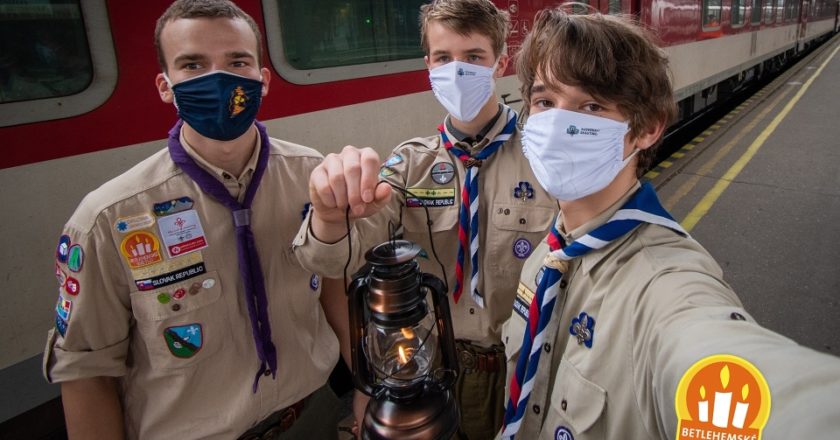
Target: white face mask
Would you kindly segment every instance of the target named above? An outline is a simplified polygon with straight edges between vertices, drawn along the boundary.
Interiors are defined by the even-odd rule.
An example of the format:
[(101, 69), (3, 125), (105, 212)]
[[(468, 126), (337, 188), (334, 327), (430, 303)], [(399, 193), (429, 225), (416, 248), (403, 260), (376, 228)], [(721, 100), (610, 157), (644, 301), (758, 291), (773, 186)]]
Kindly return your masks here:
[(629, 129), (628, 124), (601, 117), (559, 109), (549, 109), (529, 117), (523, 129), (523, 151), (538, 181), (545, 190), (558, 200), (569, 201), (576, 200), (597, 192), (607, 187), (638, 151), (634, 150), (627, 158), (623, 158), (624, 138)]
[(437, 99), (453, 117), (461, 121), (468, 122), (474, 119), (493, 94), (495, 82), (493, 76), (496, 66), (488, 67), (456, 61), (452, 61), (448, 63), (430, 70), (429, 75), (432, 89)]

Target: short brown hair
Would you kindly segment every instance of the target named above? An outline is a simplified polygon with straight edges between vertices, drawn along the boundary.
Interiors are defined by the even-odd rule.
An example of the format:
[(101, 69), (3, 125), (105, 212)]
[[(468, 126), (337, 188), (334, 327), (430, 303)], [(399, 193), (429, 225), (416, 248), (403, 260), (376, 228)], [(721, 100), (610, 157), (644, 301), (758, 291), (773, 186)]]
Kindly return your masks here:
[(505, 11), (499, 9), (489, 0), (434, 0), (429, 4), (422, 5), (420, 11), (420, 22), (421, 42), (424, 53), (429, 56), (429, 46), (426, 36), (429, 23), (435, 21), (440, 23), (447, 28), (465, 36), (472, 33), (476, 33), (486, 36), (490, 39), (493, 46), (494, 55), (498, 58), (504, 49), (509, 27), (509, 14)]
[[(635, 23), (628, 16), (603, 15), (584, 6), (590, 13), (582, 15), (571, 13), (572, 8), (579, 11), (580, 5), (567, 5), (540, 11), (529, 34), (525, 38), (515, 63), (526, 110), (530, 105), (530, 92), (538, 72), (548, 88), (556, 88), (551, 82), (559, 82), (580, 88), (593, 97), (615, 103), (619, 111), (629, 119), (631, 136), (637, 136), (658, 123), (670, 124), (677, 115), (666, 55), (656, 44), (652, 33)], [(638, 152), (637, 176), (641, 176), (652, 163), (658, 142), (652, 147)]]
[(167, 23), (178, 19), (211, 18), (218, 18), (241, 19), (245, 20), (254, 33), (257, 41), (257, 61), (261, 67), (262, 53), (261, 33), (258, 26), (251, 16), (246, 13), (231, 1), (227, 0), (177, 0), (170, 5), (157, 22), (154, 36), (154, 40), (159, 64), (163, 72), (167, 72), (166, 60), (161, 45), (161, 34), (164, 27)]

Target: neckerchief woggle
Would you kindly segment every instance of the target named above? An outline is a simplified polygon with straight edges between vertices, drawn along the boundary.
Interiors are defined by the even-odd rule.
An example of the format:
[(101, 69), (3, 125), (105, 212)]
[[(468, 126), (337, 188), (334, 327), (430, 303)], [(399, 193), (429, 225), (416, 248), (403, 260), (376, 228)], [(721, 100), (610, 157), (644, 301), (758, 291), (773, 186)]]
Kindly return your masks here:
[(266, 168), (270, 149), (269, 137), (263, 124), (255, 120), (255, 125), (259, 133), (261, 143), (256, 167), (242, 203), (231, 196), (224, 184), (198, 165), (186, 152), (180, 141), (180, 133), (183, 121), (179, 120), (169, 133), (168, 147), (171, 158), (198, 186), (201, 190), (226, 207), (231, 211), (236, 234), (239, 270), (245, 289), (245, 299), (251, 323), (252, 333), (260, 363), (253, 385), (253, 392), (256, 393), (259, 381), (267, 369), (275, 379), (277, 367), (276, 349), (271, 339), (271, 331), (268, 316), (267, 299), (263, 275), (253, 233), (250, 227), (250, 207)]
[(566, 245), (555, 225), (546, 239), (551, 251), (545, 258), (543, 275), (529, 309), (528, 320), (515, 370), (509, 385), (509, 399), (506, 406), (502, 434), (502, 439), (512, 439), (519, 430), (533, 386), (544, 341), (547, 336), (545, 330), (551, 318), (559, 291), (559, 284), (570, 261), (587, 253), (607, 246), (614, 240), (625, 235), (642, 223), (648, 223), (667, 227), (684, 236), (689, 235), (661, 205), (650, 182), (645, 182), (635, 194), (606, 222), (585, 235)]
[[(479, 170), (482, 162), (494, 154), (514, 134), (516, 127), (517, 113), (505, 105), (507, 122), (501, 131), (480, 151), (474, 156), (463, 150), (453, 145), (446, 135), (445, 125), (441, 124), (438, 128), (444, 147), (464, 164), (466, 171), (463, 187), (461, 193), (461, 204), (459, 212), (459, 249), (456, 262), (455, 275), (456, 280), (453, 292), (453, 299), (457, 304), (463, 292), (463, 273), (464, 259), (469, 247), (471, 262), (470, 292), (473, 299), (479, 307), (485, 308), (483, 295), (478, 291), (479, 269), (478, 259), (479, 239)], [(467, 238), (469, 233), (469, 242)]]

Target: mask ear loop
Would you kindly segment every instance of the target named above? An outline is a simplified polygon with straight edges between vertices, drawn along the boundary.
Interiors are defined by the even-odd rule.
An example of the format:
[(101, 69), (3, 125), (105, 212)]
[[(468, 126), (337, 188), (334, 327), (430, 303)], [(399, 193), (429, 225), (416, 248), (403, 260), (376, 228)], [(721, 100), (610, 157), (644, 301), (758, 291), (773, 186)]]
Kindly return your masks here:
[[(424, 203), (423, 206), (427, 220), (427, 228), (428, 236), (433, 256), (440, 267), (446, 294), (449, 295), (448, 277), (445, 268), (440, 259), (436, 251), (431, 228), (432, 223), (429, 211), (427, 206)], [(347, 273), (352, 257), (352, 242), (350, 220), (350, 207), (348, 206), (345, 212), (345, 222), (348, 240), (348, 257), (343, 270), (345, 290), (349, 285)], [(410, 191), (385, 180), (381, 180), (377, 184), (375, 188), (382, 184), (388, 184), (394, 189), (408, 196), (418, 199), (420, 198)], [(392, 228), (393, 224), (389, 221), (389, 241), (393, 244), (396, 239), (396, 228)]]

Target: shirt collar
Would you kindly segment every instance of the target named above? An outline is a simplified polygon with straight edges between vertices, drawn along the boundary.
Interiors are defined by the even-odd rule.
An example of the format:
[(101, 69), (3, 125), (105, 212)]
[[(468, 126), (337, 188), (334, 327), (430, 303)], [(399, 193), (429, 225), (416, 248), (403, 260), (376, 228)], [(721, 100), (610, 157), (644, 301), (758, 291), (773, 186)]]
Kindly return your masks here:
[[(640, 182), (636, 181), (634, 185), (618, 200), (602, 212), (582, 225), (567, 233), (564, 229), (562, 221), (562, 215), (558, 215), (555, 224), (562, 237), (567, 245), (605, 223), (638, 191), (641, 186)], [(606, 256), (608, 252), (591, 251), (580, 259), (580, 270), (584, 273), (586, 273)], [(613, 241), (619, 243), (630, 234), (628, 234)]]
[(182, 128), (180, 136), (180, 141), (184, 149), (190, 157), (194, 159), (197, 164), (219, 180), (223, 182), (231, 178), (235, 178), (239, 182), (247, 185), (256, 168), (259, 156), (261, 141), (259, 131), (257, 131), (256, 144), (248, 161), (240, 176), (232, 176), (226, 171), (210, 163), (197, 153), (191, 145), (187, 142)]
[(444, 129), (448, 138), (457, 141), (452, 144), (468, 152), (473, 156), (483, 149), (494, 138), (502, 131), (507, 123), (507, 117), (500, 117), (507, 112), (512, 110), (508, 107), (498, 103), (499, 108), (493, 119), (483, 128), (479, 132), (480, 141), (476, 141), (460, 131), (451, 124), (451, 116), (447, 115), (444, 122)]

